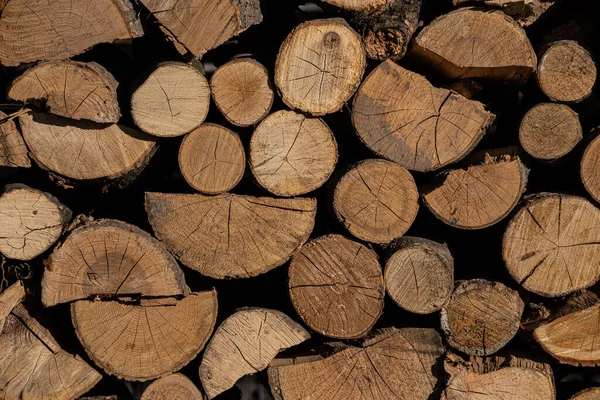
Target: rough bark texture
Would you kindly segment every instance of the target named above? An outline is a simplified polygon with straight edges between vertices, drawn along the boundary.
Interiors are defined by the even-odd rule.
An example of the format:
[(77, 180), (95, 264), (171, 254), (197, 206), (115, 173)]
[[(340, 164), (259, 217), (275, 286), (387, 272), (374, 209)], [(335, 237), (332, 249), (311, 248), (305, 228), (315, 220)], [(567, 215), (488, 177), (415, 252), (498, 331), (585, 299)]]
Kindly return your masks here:
[(454, 5), (458, 6), (468, 4), (479, 5), (483, 5), (494, 8), (499, 8), (508, 15), (514, 18), (521, 26), (526, 27), (534, 23), (551, 7), (559, 0), (453, 0)]
[(15, 122), (0, 110), (0, 167), (14, 167), (29, 168), (31, 164), (28, 154), (27, 148), (20, 133), (17, 128)]
[(149, 385), (141, 396), (141, 400), (203, 400), (202, 394), (192, 381), (187, 378), (186, 376), (179, 373), (175, 373), (161, 378)]

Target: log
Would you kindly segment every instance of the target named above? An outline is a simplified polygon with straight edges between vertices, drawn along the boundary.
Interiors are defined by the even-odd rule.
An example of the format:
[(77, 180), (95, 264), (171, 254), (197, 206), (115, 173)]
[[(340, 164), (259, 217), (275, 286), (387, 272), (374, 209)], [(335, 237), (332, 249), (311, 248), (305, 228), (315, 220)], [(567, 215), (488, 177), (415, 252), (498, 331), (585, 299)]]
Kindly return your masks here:
[(8, 89), (7, 97), (12, 100), (30, 103), (39, 104), (49, 112), (61, 116), (77, 120), (84, 119), (100, 123), (117, 123), (121, 115), (117, 97), (117, 91), (118, 83), (110, 73), (102, 66), (94, 62), (87, 63), (68, 60), (41, 63), (27, 70), (13, 81)]
[(105, 183), (109, 185), (126, 186), (143, 170), (156, 150), (156, 143), (153, 138), (133, 129), (120, 125), (98, 125), (92, 122), (71, 120), (49, 114), (20, 115), (19, 120), (23, 135), (32, 157), (40, 167), (69, 180)]
[(537, 70), (537, 78), (540, 88), (550, 100), (555, 101), (573, 103), (578, 103), (590, 96), (596, 80), (597, 70), (593, 59), (589, 52), (575, 41), (569, 40), (561, 40), (551, 44), (540, 58)]
[(425, 77), (403, 68), (389, 60), (383, 62), (369, 74), (358, 91), (353, 102), (352, 122), (359, 137), (371, 151), (380, 156), (395, 162), (408, 169), (422, 172), (435, 170), (463, 158), (477, 145), (494, 119), (494, 115), (485, 110), (484, 105), (476, 101), (466, 99), (454, 92), (434, 87)]
[(596, 228), (600, 222), (600, 211), (584, 198), (564, 194), (542, 193), (528, 199), (526, 203), (510, 221), (505, 231), (502, 249), (503, 257), (508, 270), (512, 277), (527, 290), (541, 296), (550, 297), (564, 296), (592, 285), (600, 278), (600, 270), (596, 267), (600, 261), (598, 250), (600, 234)]
[(52, 398), (60, 400), (68, 400), (73, 399), (87, 392), (100, 381), (102, 376), (77, 355), (73, 355), (64, 351), (54, 339), (50, 332), (31, 316), (28, 310), (20, 303), (25, 294), (20, 283), (16, 283), (0, 295), (0, 350), (0, 392), (5, 399), (33, 399)]
[(570, 400), (597, 400), (600, 396), (600, 388), (598, 387), (593, 387), (595, 388), (591, 388), (585, 389), (577, 393), (570, 398)]
[(175, 38), (197, 58), (201, 58), (206, 52), (219, 46), (231, 38), (241, 33), (253, 25), (262, 23), (262, 17), (259, 0), (192, 0), (181, 3), (171, 1), (167, 2), (163, 0), (139, 0)]
[(493, 282), (480, 279), (475, 279), (467, 281), (459, 281), (455, 290), (448, 302), (441, 310), (441, 326), (447, 338), (449, 344), (454, 348), (470, 355), (485, 356), (495, 353), (506, 345), (517, 333), (524, 308), (524, 304), (517, 292), (498, 282)]
[(213, 99), (217, 107), (228, 121), (233, 125), (245, 127), (255, 125), (269, 114), (274, 100), (274, 93), (271, 87), (268, 70), (261, 64), (252, 58), (241, 58), (232, 60), (218, 68), (211, 77), (210, 84)]
[(71, 210), (50, 194), (37, 190), (21, 184), (9, 184), (4, 187), (4, 191), (0, 197), (0, 215), (2, 215), (2, 222), (0, 226), (0, 252), (8, 258), (19, 260), (31, 260), (48, 250), (59, 239), (66, 225), (70, 220), (72, 215)]
[(226, 194), (210, 197), (197, 194), (171, 194), (146, 192), (146, 210), (155, 234), (183, 264), (207, 276), (218, 279), (231, 278), (247, 278), (261, 274), (285, 263), (300, 246), (305, 243), (313, 229), (316, 212), (316, 199), (304, 198), (282, 199)]
[(312, 240), (301, 248), (299, 252), (294, 255), (290, 264), (288, 285), (290, 298), (294, 307), (301, 318), (310, 328), (324, 336), (341, 339), (352, 339), (365, 336), (377, 321), (383, 311), (385, 290), (382, 272), (376, 253), (368, 247), (339, 235), (326, 235)]
[(433, 329), (411, 328), (387, 328), (379, 331), (372, 337), (355, 346), (351, 345), (331, 356), (321, 360), (288, 365), (270, 367), (268, 371), (271, 390), (276, 400), (310, 399), (331, 400), (357, 399), (367, 397), (373, 400), (402, 399), (425, 400), (434, 394), (437, 380), (434, 374), (436, 361), (443, 353), (442, 341), (438, 333)]
[(217, 295), (215, 289), (204, 292), (196, 292), (177, 301), (176, 305), (128, 304), (117, 301), (100, 301), (80, 300), (71, 304), (71, 317), (75, 332), (90, 358), (108, 374), (131, 381), (145, 381), (165, 376), (180, 369), (194, 359), (202, 349), (211, 335), (216, 321), (217, 311)]
[(584, 187), (596, 202), (600, 202), (600, 181), (597, 176), (600, 176), (600, 136), (597, 136), (588, 144), (583, 154), (580, 164), (580, 176)]
[(229, 191), (235, 187), (244, 175), (246, 160), (244, 148), (239, 136), (234, 132), (222, 126), (210, 123), (205, 123), (185, 136), (179, 149), (178, 160), (180, 170), (185, 180), (195, 189), (204, 194), (218, 194)]
[(249, 161), (250, 168), (256, 181), (262, 188), (275, 195), (288, 197), (305, 194), (322, 186), (330, 177), (338, 161), (337, 143), (331, 130), (321, 119), (308, 117), (292, 111), (282, 110), (270, 115), (258, 125), (253, 134), (250, 142)]
[(453, 0), (453, 4), (456, 6), (471, 4), (476, 5), (483, 5), (489, 7), (500, 9), (508, 15), (515, 19), (521, 26), (526, 27), (536, 22), (548, 9), (554, 5), (557, 0)]
[(135, 123), (142, 131), (158, 137), (171, 137), (180, 136), (191, 131), (201, 125), (207, 115), (210, 102), (210, 87), (205, 77), (193, 67), (181, 62), (167, 62), (159, 65), (141, 85), (134, 92), (131, 99), (131, 114)]
[(28, 154), (27, 148), (19, 131), (14, 121), (0, 110), (0, 167), (9, 167), (13, 168), (17, 167), (24, 168), (29, 168), (31, 164)]
[(535, 329), (533, 334), (535, 339), (545, 351), (561, 363), (578, 366), (600, 366), (600, 326), (597, 324), (600, 319), (600, 302), (588, 308), (570, 313), (556, 319), (549, 323), (542, 325)]
[(536, 400), (554, 400), (556, 396), (553, 374), (550, 365), (512, 356), (504, 357), (472, 357), (467, 361), (455, 354), (448, 353), (443, 365), (447, 375), (447, 385), (442, 395), (442, 400), (460, 400), (494, 398), (503, 399)]
[(410, 228), (416, 217), (419, 207), (418, 201), (419, 193), (412, 175), (404, 168), (390, 161), (377, 159), (369, 159), (360, 162), (350, 168), (337, 184), (333, 194), (333, 206), (336, 217), (354, 237), (374, 243), (386, 243), (401, 236)]
[(323, 0), (324, 2), (346, 10), (365, 11), (372, 11), (383, 7), (387, 5), (390, 0)]
[(359, 86), (366, 67), (366, 56), (360, 37), (343, 19), (333, 18), (334, 19), (311, 20), (300, 25), (291, 32), (283, 43), (277, 56), (275, 71), (275, 81), (283, 101), (291, 108), (312, 114), (314, 116), (320, 116), (338, 111), (350, 98)]
[(533, 107), (526, 113), (521, 122), (519, 128), (519, 138), (521, 145), (527, 153), (536, 158), (546, 160), (553, 160), (563, 156), (570, 152), (583, 137), (582, 130), (578, 115), (569, 107), (563, 104), (549, 103), (542, 103)]
[(186, 376), (179, 373), (173, 373), (173, 374), (160, 378), (148, 386), (141, 396), (141, 400), (154, 400), (173, 399), (202, 400), (203, 398), (202, 394), (192, 381), (187, 378)]
[(245, 308), (228, 317), (217, 329), (206, 347), (199, 370), (200, 379), (209, 399), (213, 398), (234, 386), (241, 377), (264, 370), (279, 352), (299, 344), (309, 339), (310, 335), (303, 327), (279, 311), (261, 308)]
[(7, 66), (16, 66), (20, 64), (41, 60), (64, 60), (79, 54), (100, 43), (137, 38), (143, 35), (143, 30), (131, 3), (124, 0), (99, 0), (91, 3), (85, 0), (59, 0), (49, 2), (45, 0), (9, 0), (3, 9), (0, 20), (0, 30), (3, 34), (0, 44), (0, 64)]
[(481, 162), (464, 168), (445, 171), (441, 177), (441, 182), (433, 185), (423, 193), (423, 202), (438, 219), (451, 226), (463, 229), (480, 229), (488, 227), (497, 223), (503, 219), (514, 209), (525, 190), (529, 171), (524, 165), (518, 155), (510, 154), (509, 148), (485, 152)]
[(537, 57), (525, 32), (512, 18), (499, 11), (484, 11), (468, 8), (462, 8), (439, 17), (427, 26), (415, 37), (412, 52), (414, 57), (446, 78), (454, 79), (475, 78), (494, 83), (520, 85), (526, 82), (537, 66)]
[(450, 297), (454, 289), (454, 260), (447, 245), (438, 243), (427, 239), (415, 237), (404, 237), (395, 241), (387, 249), (391, 254), (385, 265), (384, 276), (386, 291), (398, 306), (408, 311), (419, 314), (428, 314), (440, 310)]
[(42, 302), (47, 307), (62, 303), (98, 296), (104, 297), (119, 296), (141, 296), (148, 297), (175, 296), (185, 294), (186, 290), (183, 274), (176, 261), (160, 242), (141, 229), (127, 223), (112, 219), (102, 219), (89, 222), (73, 230), (65, 240), (56, 248), (45, 262), (45, 269), (42, 281)]

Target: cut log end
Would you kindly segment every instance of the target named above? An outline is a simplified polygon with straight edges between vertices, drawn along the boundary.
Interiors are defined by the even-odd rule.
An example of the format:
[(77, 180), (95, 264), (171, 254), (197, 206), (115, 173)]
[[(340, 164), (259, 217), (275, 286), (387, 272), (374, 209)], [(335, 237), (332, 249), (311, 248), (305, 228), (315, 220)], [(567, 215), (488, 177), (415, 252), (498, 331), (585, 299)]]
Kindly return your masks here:
[(195, 189), (204, 194), (219, 194), (233, 189), (239, 182), (243, 176), (246, 162), (245, 152), (239, 136), (235, 132), (218, 125), (209, 123), (204, 124), (187, 135), (182, 142), (179, 151), (179, 166), (184, 179)]
[(575, 41), (567, 40), (562, 40), (551, 44), (540, 59), (537, 69), (537, 77), (540, 88), (550, 99), (554, 101), (576, 103), (586, 99), (592, 93), (592, 89), (595, 83), (597, 72), (595, 64), (589, 52)]
[(543, 103), (535, 106), (526, 113), (521, 122), (519, 129), (519, 139), (522, 146), (527, 153), (536, 158), (546, 160), (552, 160), (564, 156), (572, 150), (583, 137), (582, 130), (578, 115), (569, 107), (563, 104), (547, 103)]
[(307, 244), (293, 257), (289, 271), (289, 291), (292, 304), (305, 323), (318, 333), (332, 338), (348, 339), (362, 337), (371, 329), (383, 311), (384, 285), (381, 267), (374, 251), (361, 244), (337, 235), (328, 235), (313, 240)]
[(141, 397), (141, 400), (162, 400), (166, 399), (175, 400), (202, 400), (203, 398), (202, 394), (192, 381), (185, 376), (179, 373), (175, 373), (161, 378), (155, 381), (146, 388)]
[(401, 236), (409, 229), (416, 217), (419, 208), (418, 201), (418, 191), (412, 175), (404, 168), (390, 161), (375, 159), (360, 162), (349, 170), (340, 180), (335, 189), (333, 197), (333, 207), (338, 220), (346, 227), (351, 234), (360, 239), (375, 243), (386, 243)]
[(28, 156), (28, 151), (21, 135), (18, 130), (14, 120), (9, 118), (6, 114), (0, 111), (0, 167), (14, 167), (28, 168), (31, 166), (31, 162)]
[(210, 88), (206, 79), (198, 70), (184, 63), (176, 62), (168, 62), (160, 65), (133, 94), (131, 100), (131, 114), (136, 125), (145, 132), (160, 137), (173, 137), (185, 134), (200, 126), (207, 116), (210, 102)]
[(600, 202), (600, 135), (590, 142), (583, 155), (580, 165), (580, 174), (582, 182), (586, 190), (593, 198), (596, 202)]
[(595, 388), (591, 388), (585, 389), (577, 393), (570, 398), (570, 400), (596, 400), (600, 398), (600, 388), (596, 387)]
[(459, 282), (448, 303), (441, 310), (441, 326), (444, 331), (451, 346), (467, 354), (481, 356), (493, 354), (505, 346), (517, 333), (524, 308), (524, 304), (517, 292), (498, 282), (491, 282), (478, 279)]
[(282, 110), (268, 116), (255, 130), (250, 141), (250, 167), (258, 184), (266, 190), (276, 195), (289, 197), (304, 194), (312, 191), (324, 184), (333, 172), (338, 158), (336, 141), (330, 129), (321, 119), (309, 118), (295, 112)]

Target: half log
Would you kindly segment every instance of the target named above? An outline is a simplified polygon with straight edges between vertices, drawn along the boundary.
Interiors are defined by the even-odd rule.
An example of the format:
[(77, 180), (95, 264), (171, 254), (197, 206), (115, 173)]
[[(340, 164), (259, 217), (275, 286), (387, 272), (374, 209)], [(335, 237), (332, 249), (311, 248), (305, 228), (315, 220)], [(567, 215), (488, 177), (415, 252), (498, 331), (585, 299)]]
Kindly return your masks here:
[(0, 167), (14, 167), (29, 168), (31, 164), (28, 154), (28, 150), (21, 135), (18, 130), (15, 122), (0, 110)]
[(185, 376), (179, 373), (173, 373), (173, 374), (160, 378), (149, 385), (143, 393), (140, 400), (203, 400), (202, 394), (192, 381)]
[(580, 163), (580, 174), (583, 185), (588, 192), (596, 202), (600, 202), (600, 134), (590, 142), (585, 150)]

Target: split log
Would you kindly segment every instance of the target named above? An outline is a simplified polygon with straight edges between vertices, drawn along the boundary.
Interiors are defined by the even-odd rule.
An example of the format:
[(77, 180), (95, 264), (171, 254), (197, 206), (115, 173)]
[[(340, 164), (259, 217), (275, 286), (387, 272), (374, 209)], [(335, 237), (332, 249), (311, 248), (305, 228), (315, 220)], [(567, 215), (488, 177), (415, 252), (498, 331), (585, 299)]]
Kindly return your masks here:
[(276, 400), (294, 400), (307, 399), (336, 400), (357, 399), (367, 397), (373, 400), (402, 399), (423, 400), (429, 399), (435, 391), (437, 380), (434, 374), (436, 361), (443, 353), (442, 341), (438, 333), (433, 329), (405, 328), (401, 329), (389, 328), (378, 331), (375, 335), (358, 346), (349, 346), (333, 355), (322, 360), (296, 364), (270, 367), (268, 371), (271, 390)]
[(470, 357), (469, 361), (464, 360), (456, 354), (449, 353), (443, 364), (447, 375), (447, 385), (442, 396), (442, 400), (481, 400), (489, 398), (525, 400), (554, 400), (556, 396), (553, 374), (550, 365), (512, 356), (506, 357)]
[(569, 107), (563, 104), (547, 103), (542, 103), (535, 106), (528, 111), (523, 118), (519, 127), (519, 138), (521, 145), (527, 153), (534, 157), (539, 159), (550, 160), (556, 159), (565, 155), (571, 151), (583, 137), (582, 130), (578, 115)]
[(310, 336), (306, 330), (287, 316), (279, 311), (261, 308), (250, 308), (241, 310), (230, 316), (218, 327), (205, 350), (199, 372), (202, 385), (210, 400), (234, 386), (241, 377), (261, 371), (267, 368), (272, 359), (280, 352), (308, 340)]
[(600, 202), (600, 135), (591, 141), (585, 150), (580, 163), (580, 174), (582, 182), (586, 190), (593, 198), (596, 202)]
[(600, 326), (598, 322), (600, 319), (600, 303), (599, 303), (588, 308), (568, 314), (558, 318), (547, 324), (542, 325), (534, 331), (534, 337), (546, 352), (562, 363), (578, 366), (600, 366)]
[(368, 247), (339, 235), (326, 235), (313, 240), (305, 245), (293, 256), (289, 270), (289, 293), (292, 304), (303, 321), (313, 330), (325, 336), (342, 339), (351, 339), (365, 336), (377, 321), (383, 311), (385, 290), (382, 272), (376, 253)]
[(273, 194), (287, 197), (305, 194), (319, 188), (328, 180), (334, 169), (338, 159), (337, 144), (334, 136), (330, 129), (320, 118), (310, 118), (292, 111), (282, 110), (270, 115), (258, 125), (251, 138), (249, 164), (254, 177), (261, 187)]
[(298, 109), (316, 116), (320, 116), (338, 111), (350, 98), (359, 86), (366, 67), (366, 56), (360, 37), (343, 19), (333, 18), (305, 22), (294, 29), (288, 36), (282, 45), (277, 56), (275, 71), (275, 82), (286, 105), (293, 109)]
[(584, 198), (561, 194), (544, 193), (528, 199), (526, 205), (520, 209), (509, 223), (504, 235), (503, 248), (503, 257), (509, 272), (513, 278), (527, 290), (542, 296), (557, 297), (566, 295), (593, 285), (600, 277), (600, 269), (596, 268), (600, 261), (600, 254), (597, 249), (600, 244), (600, 233), (597, 228), (600, 223), (600, 211)]
[(127, 223), (111, 219), (102, 219), (96, 221), (92, 221), (72, 231), (64, 242), (56, 248), (45, 263), (45, 270), (42, 281), (42, 302), (47, 307), (66, 302), (98, 296), (106, 296), (135, 295), (157, 297), (164, 296), (173, 296), (185, 294), (186, 290), (183, 274), (176, 261), (160, 242), (141, 229)]
[(384, 275), (386, 291), (398, 306), (408, 311), (419, 314), (428, 314), (440, 310), (450, 297), (454, 289), (454, 263), (452, 255), (446, 244), (442, 244), (426, 239), (414, 237), (404, 237), (395, 241), (387, 250), (392, 253), (385, 265)]
[(83, 52), (97, 44), (119, 40), (136, 38), (143, 35), (143, 30), (131, 3), (124, 0), (100, 0), (91, 2), (84, 0), (58, 0), (49, 2), (45, 0), (12, 0), (6, 3), (0, 18), (0, 30), (3, 34), (0, 43), (0, 64), (7, 66), (16, 66), (20, 64), (41, 60), (65, 60)]
[(423, 196), (423, 202), (435, 216), (443, 222), (453, 227), (465, 229), (480, 229), (488, 227), (497, 223), (507, 216), (517, 204), (525, 190), (529, 171), (517, 155), (511, 155), (505, 148), (484, 153), (482, 163), (471, 165), (466, 168), (446, 171), (442, 176), (443, 181), (426, 190)]
[(490, 7), (498, 8), (515, 19), (521, 26), (526, 27), (534, 23), (554, 4), (556, 0), (453, 0), (453, 5), (463, 5), (467, 4), (480, 5), (484, 5)]
[(139, 0), (174, 37), (196, 57), (201, 58), (206, 52), (219, 46), (231, 38), (241, 33), (252, 26), (261, 22), (263, 18), (261, 13), (259, 0), (193, 0), (178, 4), (178, 2), (159, 0)]
[(372, 11), (383, 7), (387, 5), (390, 0), (322, 0), (325, 2), (345, 10), (366, 11)]
[(13, 81), (8, 90), (7, 97), (12, 100), (30, 103), (40, 103), (51, 113), (73, 119), (85, 119), (100, 123), (117, 123), (121, 115), (117, 97), (117, 91), (118, 83), (110, 73), (102, 66), (94, 62), (86, 63), (67, 60), (66, 61), (50, 62), (41, 63), (27, 70)]
[(239, 136), (234, 132), (222, 126), (210, 123), (205, 123), (185, 136), (180, 146), (178, 158), (180, 170), (185, 180), (195, 189), (205, 194), (219, 194), (233, 189), (239, 182), (244, 175), (246, 160), (244, 148)]
[(596, 400), (600, 398), (600, 388), (598, 387), (594, 387), (596, 388), (591, 388), (585, 389), (577, 393), (572, 397), (571, 396), (570, 400)]
[(370, 159), (362, 161), (355, 165), (340, 179), (335, 188), (333, 196), (333, 207), (337, 218), (353, 236), (363, 240), (375, 243), (386, 243), (401, 236), (410, 228), (416, 217), (419, 207), (418, 201), (419, 193), (412, 175), (404, 168), (390, 161), (377, 159)]
[(43, 168), (68, 179), (83, 181), (104, 181), (124, 187), (143, 170), (156, 150), (156, 143), (153, 138), (133, 129), (119, 125), (98, 125), (92, 122), (71, 120), (49, 114), (22, 115), (19, 119), (24, 138), (33, 159)]
[(393, 161), (408, 169), (423, 172), (437, 169), (463, 158), (477, 145), (494, 119), (494, 115), (486, 111), (483, 104), (463, 97), (451, 91), (434, 87), (425, 77), (405, 69), (388, 60), (380, 64), (365, 80), (355, 96), (353, 104), (352, 120), (359, 138), (376, 154)]
[(218, 108), (227, 120), (234, 125), (244, 127), (254, 125), (267, 116), (272, 106), (274, 98), (274, 93), (271, 86), (267, 69), (261, 63), (249, 58), (242, 58), (233, 60), (221, 66), (213, 73), (210, 83), (211, 90), (214, 101)]
[(462, 8), (437, 18), (420, 32), (415, 38), (412, 54), (419, 60), (447, 78), (453, 79), (476, 78), (501, 84), (510, 83), (517, 85), (524, 84), (537, 67), (537, 58), (533, 48), (524, 30), (510, 17), (499, 11), (484, 11), (467, 8)]
[(2, 217), (0, 227), (0, 252), (9, 258), (20, 260), (31, 260), (49, 249), (60, 237), (66, 224), (70, 221), (72, 215), (71, 210), (62, 204), (54, 197), (48, 194), (21, 184), (11, 184), (5, 186), (4, 191), (0, 197), (0, 213)]
[(31, 164), (28, 154), (27, 148), (16, 126), (15, 122), (0, 110), (0, 167), (14, 167), (29, 168)]
[(71, 316), (75, 332), (90, 358), (107, 373), (122, 379), (134, 381), (145, 381), (165, 376), (182, 368), (195, 358), (205, 345), (213, 330), (217, 314), (217, 295), (214, 289), (210, 291), (193, 293), (177, 301), (175, 305), (136, 304), (127, 304), (116, 301), (100, 301), (80, 300), (71, 304)]
[(192, 381), (185, 376), (179, 373), (175, 373), (159, 379), (150, 384), (143, 393), (140, 400), (161, 400), (165, 399), (182, 400), (202, 400), (203, 398), (202, 394)]
[(48, 331), (36, 320), (20, 302), (24, 296), (24, 291), (20, 283), (16, 283), (0, 295), (0, 321), (4, 320), (0, 327), (0, 387), (0, 394), (6, 399), (35, 399), (52, 398), (60, 400), (68, 400), (73, 399), (87, 392), (100, 381), (101, 375), (78, 356), (70, 354), (63, 350)]
[(144, 132), (161, 137), (170, 137), (179, 136), (189, 132), (201, 125), (207, 116), (210, 102), (210, 87), (205, 77), (195, 68), (184, 63), (176, 62), (167, 62), (159, 65), (133, 94), (131, 100), (131, 114), (136, 125)]
[(595, 64), (589, 52), (575, 41), (569, 40), (563, 40), (552, 43), (540, 58), (537, 70), (537, 77), (540, 88), (551, 100), (556, 101), (577, 103), (589, 97), (595, 84), (597, 72)]
[(285, 263), (300, 246), (305, 243), (313, 229), (316, 212), (316, 199), (305, 198), (282, 199), (226, 194), (211, 197), (195, 194), (146, 193), (146, 209), (149, 221), (156, 235), (183, 264), (207, 276), (218, 279), (231, 278), (245, 278), (259, 275)]
[(517, 333), (524, 308), (524, 304), (517, 292), (498, 282), (492, 282), (479, 279), (474, 279), (467, 281), (460, 281), (447, 304), (441, 309), (441, 326), (451, 346), (469, 355), (485, 356), (495, 353), (506, 345)]

